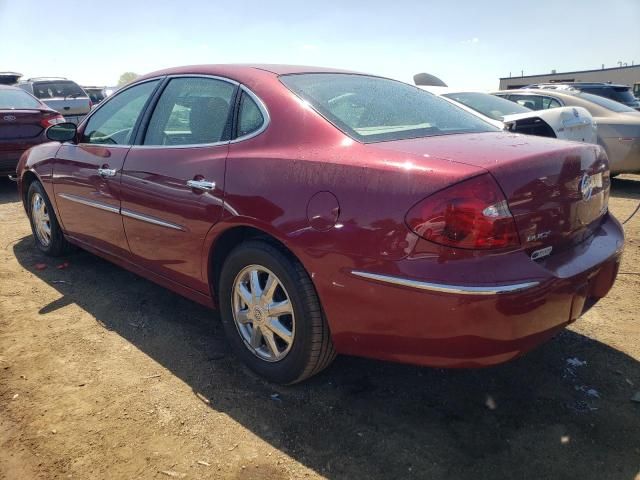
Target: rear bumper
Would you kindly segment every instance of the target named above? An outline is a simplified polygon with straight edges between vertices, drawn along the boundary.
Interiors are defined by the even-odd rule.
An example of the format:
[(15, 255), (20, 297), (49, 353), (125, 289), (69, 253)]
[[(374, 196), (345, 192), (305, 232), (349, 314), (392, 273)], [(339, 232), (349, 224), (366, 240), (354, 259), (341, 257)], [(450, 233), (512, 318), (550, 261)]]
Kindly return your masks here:
[[(387, 265), (373, 264), (335, 273), (327, 284), (318, 275), (314, 279), (330, 324), (336, 349), (342, 353), (408, 363), (444, 367), (481, 367), (504, 362), (525, 353), (549, 338), (584, 313), (609, 291), (616, 278), (624, 241), (621, 226), (612, 216), (607, 216), (595, 234), (580, 245), (537, 262), (533, 261), (523, 252), (477, 258), (443, 259), (442, 255), (416, 254), (404, 260)], [(445, 282), (433, 280), (445, 278)]]
[(0, 150), (0, 176), (5, 176), (9, 175), (14, 176), (16, 175), (16, 170), (18, 162), (21, 156), (28, 147), (20, 149), (6, 150)]
[(5, 140), (0, 142), (0, 176), (4, 176), (8, 175), (15, 176), (18, 164), (21, 156), (25, 152), (30, 148), (48, 141), (44, 131), (40, 135), (30, 138), (11, 140)]

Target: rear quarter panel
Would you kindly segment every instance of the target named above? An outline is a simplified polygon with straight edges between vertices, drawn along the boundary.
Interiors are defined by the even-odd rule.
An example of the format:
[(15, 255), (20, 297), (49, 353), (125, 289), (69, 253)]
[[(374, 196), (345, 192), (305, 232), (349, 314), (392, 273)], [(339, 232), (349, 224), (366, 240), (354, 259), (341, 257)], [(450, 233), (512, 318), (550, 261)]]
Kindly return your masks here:
[[(428, 195), (462, 179), (482, 173), (484, 169), (436, 158), (381, 149), (352, 140), (330, 124), (293, 94), (277, 95), (274, 91), (283, 85), (267, 85), (268, 79), (249, 87), (267, 104), (271, 119), (269, 127), (261, 134), (252, 139), (230, 145), (225, 177), (225, 213), (221, 221), (212, 228), (205, 243), (203, 261), (208, 262), (206, 252), (210, 252), (218, 236), (233, 226), (244, 225), (255, 227), (273, 236), (285, 244), (302, 262), (317, 286), (331, 282), (331, 278), (320, 278), (316, 263), (330, 258), (334, 269), (362, 268), (378, 261), (392, 261), (407, 257), (419, 238), (407, 228), (404, 218), (410, 208)], [(337, 219), (332, 227), (322, 231), (311, 226), (309, 202), (318, 192), (330, 192), (337, 200)], [(203, 265), (203, 271), (208, 271), (207, 265)], [(330, 215), (330, 205), (326, 213)]]

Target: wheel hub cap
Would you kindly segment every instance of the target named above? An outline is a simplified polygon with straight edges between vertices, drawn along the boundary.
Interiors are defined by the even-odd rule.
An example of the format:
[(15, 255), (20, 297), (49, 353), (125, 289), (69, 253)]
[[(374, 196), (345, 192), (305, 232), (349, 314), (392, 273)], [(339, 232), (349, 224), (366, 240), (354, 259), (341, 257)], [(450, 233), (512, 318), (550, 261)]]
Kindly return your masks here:
[(264, 319), (266, 316), (263, 310), (263, 309), (256, 305), (253, 309), (253, 317), (254, 323), (261, 324), (262, 324)]
[(39, 193), (35, 193), (31, 199), (31, 217), (37, 239), (43, 246), (47, 247), (51, 241), (51, 224), (48, 209), (43, 197)]
[(276, 275), (268, 269), (259, 265), (249, 265), (239, 272), (234, 281), (232, 296), (232, 306), (235, 325), (245, 345), (253, 354), (266, 361), (275, 362), (283, 359), (290, 351), (295, 334), (295, 318), (290, 298), (282, 283)]

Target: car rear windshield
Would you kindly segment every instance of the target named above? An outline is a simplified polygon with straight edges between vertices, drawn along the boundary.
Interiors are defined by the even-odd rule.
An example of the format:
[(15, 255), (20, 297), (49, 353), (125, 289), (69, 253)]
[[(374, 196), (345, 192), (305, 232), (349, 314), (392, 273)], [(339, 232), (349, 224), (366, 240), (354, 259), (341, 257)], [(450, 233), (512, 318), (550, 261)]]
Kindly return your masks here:
[(513, 114), (528, 113), (532, 111), (530, 109), (519, 104), (493, 95), (477, 92), (458, 92), (456, 93), (448, 93), (444, 95), (492, 119), (502, 121), (504, 116)]
[(25, 91), (11, 88), (2, 88), (0, 91), (0, 109), (40, 109), (42, 106), (39, 101)]
[(356, 74), (312, 73), (285, 75), (280, 77), (282, 82), (292, 91), (306, 101), (329, 121), (346, 134), (359, 141), (367, 143), (440, 135), (500, 131), (497, 128), (445, 100), (418, 88), (401, 82), (382, 78)]
[(622, 86), (618, 87), (609, 86), (607, 87), (589, 87), (581, 88), (582, 91), (586, 93), (590, 93), (612, 99), (618, 102), (628, 103), (637, 101), (635, 97), (632, 93), (630, 88)]
[(609, 110), (616, 112), (637, 112), (634, 109), (616, 101), (596, 95), (583, 92), (581, 92), (577, 95), (581, 98), (597, 104)]
[(76, 83), (69, 81), (47, 81), (45, 82), (34, 82), (33, 87), (35, 96), (41, 99), (61, 98), (70, 97), (74, 98), (79, 97), (86, 97), (85, 93)]

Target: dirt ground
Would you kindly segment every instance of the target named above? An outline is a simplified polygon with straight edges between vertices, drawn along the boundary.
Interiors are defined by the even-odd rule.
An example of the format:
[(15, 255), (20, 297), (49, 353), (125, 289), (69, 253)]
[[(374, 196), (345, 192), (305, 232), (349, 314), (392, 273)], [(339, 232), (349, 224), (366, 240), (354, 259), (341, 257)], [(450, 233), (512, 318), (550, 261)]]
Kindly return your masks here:
[[(356, 479), (640, 479), (640, 404), (630, 399), (640, 388), (640, 213), (626, 225), (627, 245), (620, 275), (612, 292), (583, 318), (541, 348), (509, 364), (485, 370), (445, 371), (341, 357), (326, 372), (297, 387), (274, 387), (248, 372), (227, 350), (216, 314), (89, 254), (77, 251), (64, 259), (48, 259), (34, 250), (29, 227), (12, 183), (0, 179), (0, 479), (159, 479), (168, 478), (280, 479), (301, 478)], [(626, 176), (614, 181), (610, 209), (620, 220), (627, 217), (640, 199), (640, 176)], [(34, 267), (40, 262), (48, 266), (42, 272)], [(68, 268), (57, 269), (66, 260)]]

